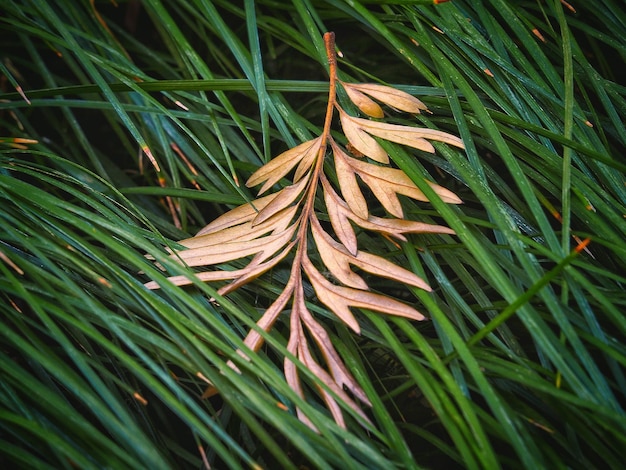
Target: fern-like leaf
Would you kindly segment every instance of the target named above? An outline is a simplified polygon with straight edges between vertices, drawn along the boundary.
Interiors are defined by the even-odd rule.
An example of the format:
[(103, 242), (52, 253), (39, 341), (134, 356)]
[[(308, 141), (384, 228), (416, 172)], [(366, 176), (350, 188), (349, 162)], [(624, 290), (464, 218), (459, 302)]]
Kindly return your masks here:
[[(337, 423), (346, 426), (337, 398), (365, 420), (369, 421), (353, 398), (369, 406), (366, 395), (344, 365), (324, 327), (314, 318), (305, 301), (304, 276), (310, 282), (319, 301), (355, 332), (361, 331), (353, 310), (361, 308), (422, 321), (425, 316), (411, 306), (388, 296), (371, 291), (364, 278), (352, 270), (353, 265), (365, 272), (429, 291), (429, 285), (414, 273), (380, 256), (359, 249), (354, 226), (405, 241), (408, 233), (431, 233), (454, 234), (448, 227), (405, 220), (399, 194), (421, 201), (428, 200), (405, 173), (389, 166), (389, 156), (376, 139), (382, 139), (434, 153), (430, 139), (463, 148), (462, 140), (440, 131), (389, 124), (349, 115), (336, 100), (336, 85), (341, 84), (354, 104), (366, 115), (376, 118), (385, 117), (382, 108), (376, 101), (401, 111), (416, 113), (427, 109), (422, 102), (402, 91), (378, 84), (350, 84), (338, 81), (333, 33), (326, 33), (325, 39), (329, 61), (330, 90), (326, 117), (322, 134), (283, 153), (254, 172), (247, 182), (250, 187), (262, 184), (259, 194), (265, 193), (293, 172), (292, 183), (273, 193), (236, 208), (219, 217), (193, 237), (179, 243), (185, 248), (171, 255), (191, 267), (222, 264), (249, 257), (251, 261), (242, 269), (199, 272), (196, 277), (204, 281), (230, 281), (218, 290), (224, 295), (252, 281), (284, 260), (293, 252), (290, 276), (283, 290), (258, 321), (258, 326), (267, 332), (291, 302), (290, 335), (287, 349), (315, 374), (325, 386), (319, 389), (319, 393)], [(335, 110), (339, 115), (347, 142), (366, 158), (351, 157), (329, 134)], [(392, 217), (382, 218), (371, 215), (362, 189), (365, 184)], [(295, 392), (305, 397), (296, 365), (286, 358), (284, 367), (286, 379)], [(314, 209), (320, 185), (322, 189), (332, 234), (321, 224)], [(324, 172), (323, 161), (333, 156), (340, 196)], [(444, 202), (457, 204), (462, 201), (449, 190), (428, 182)], [(243, 341), (254, 352), (263, 345), (263, 337), (252, 329)], [(313, 261), (316, 252), (320, 263), (336, 282), (327, 279)], [(176, 285), (190, 284), (193, 280), (180, 276), (169, 278)], [(299, 419), (313, 427), (311, 421), (298, 409)], [(321, 357), (311, 352), (312, 344), (320, 353)], [(146, 284), (150, 288), (159, 288), (154, 282)], [(323, 357), (324, 366), (315, 358)]]

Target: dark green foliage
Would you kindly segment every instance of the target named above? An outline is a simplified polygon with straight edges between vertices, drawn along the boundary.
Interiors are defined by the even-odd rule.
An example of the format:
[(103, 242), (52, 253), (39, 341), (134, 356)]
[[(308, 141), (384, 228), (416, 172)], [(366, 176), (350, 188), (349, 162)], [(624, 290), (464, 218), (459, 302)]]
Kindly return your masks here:
[[(580, 2), (575, 13), (559, 2), (454, 1), (435, 6), (421, 2), (271, 1), (243, 2), (192, 0), (128, 2), (5, 2), (0, 16), (2, 53), (0, 107), (0, 462), (3, 468), (199, 468), (204, 456), (213, 468), (616, 468), (621, 466), (626, 433), (625, 399), (626, 163), (624, 62), (626, 17), (619, 1)], [(329, 29), (336, 33), (344, 80), (390, 83), (421, 98), (434, 113), (411, 118), (389, 111), (391, 121), (439, 129), (463, 137), (466, 153), (439, 144), (435, 155), (388, 145), (391, 158), (433, 201), (431, 205), (404, 200), (407, 218), (450, 225), (458, 235), (418, 235), (398, 248), (377, 236), (358, 235), (369, 251), (391, 257), (427, 280), (435, 291), (390, 290), (387, 281), (367, 279), (371, 287), (414, 304), (432, 320), (419, 323), (368, 312), (357, 313), (364, 332), (357, 337), (310, 297), (310, 307), (331, 332), (336, 348), (374, 405), (367, 412), (375, 427), (364, 429), (347, 406), (348, 431), (340, 430), (315, 396), (303, 403), (281, 377), (289, 324), (286, 317), (266, 336), (266, 347), (247, 362), (234, 352), (285, 281), (283, 267), (222, 299), (209, 284), (176, 289), (164, 279), (186, 271), (166, 256), (168, 250), (221, 213), (255, 196), (240, 183), (272, 156), (320, 133), (328, 84), (322, 34)], [(453, 190), (466, 202), (461, 206), (444, 205), (422, 181), (425, 176)], [(295, 405), (306, 411), (320, 432), (316, 434), (296, 419)], [(209, 380), (221, 394), (199, 399)], [(303, 368), (306, 388), (314, 390), (316, 379)], [(148, 291), (143, 284), (151, 279), (163, 284), (159, 291)], [(226, 365), (231, 359), (241, 368), (241, 376)], [(590, 237), (586, 250), (572, 251)], [(28, 103), (14, 89), (21, 85)]]

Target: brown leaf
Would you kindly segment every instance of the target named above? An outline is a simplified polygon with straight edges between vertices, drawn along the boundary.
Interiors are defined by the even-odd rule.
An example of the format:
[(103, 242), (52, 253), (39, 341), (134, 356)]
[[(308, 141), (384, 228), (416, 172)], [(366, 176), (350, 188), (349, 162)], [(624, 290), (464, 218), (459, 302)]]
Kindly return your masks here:
[(337, 236), (342, 243), (351, 254), (356, 254), (357, 250), (357, 242), (356, 235), (347, 215), (349, 213), (357, 216), (336, 193), (326, 178), (321, 178), (325, 203), (331, 224), (334, 231)]
[(424, 320), (425, 318), (421, 313), (408, 305), (386, 296), (370, 292), (347, 287), (333, 285), (323, 277), (305, 255), (302, 264), (304, 269), (311, 282), (320, 301), (324, 304), (356, 333), (360, 333), (360, 328), (349, 307), (364, 308), (388, 314), (406, 317), (415, 320)]
[(355, 259), (347, 250), (344, 246), (333, 240), (322, 228), (317, 218), (312, 214), (310, 218), (311, 224), (311, 231), (317, 248), (324, 265), (335, 278), (344, 284), (348, 286), (360, 289), (367, 290), (368, 286), (364, 280), (350, 269), (349, 262), (350, 258)]
[[(417, 200), (426, 202), (428, 199), (424, 194), (402, 170), (372, 164), (346, 156), (346, 163), (350, 165), (355, 173), (359, 175), (365, 184), (367, 184), (382, 204), (389, 212), (397, 217), (402, 218), (403, 214), (402, 208), (396, 194), (401, 194)], [(427, 182), (437, 193), (444, 202), (458, 204), (462, 202), (454, 193), (433, 183)], [(356, 214), (361, 217), (362, 215)]]
[[(321, 137), (305, 142), (284, 152), (276, 157), (253, 173), (246, 183), (246, 186), (251, 187), (255, 186), (265, 181), (265, 183), (258, 192), (261, 194), (271, 187), (287, 174), (303, 159), (307, 160), (315, 157), (319, 151), (321, 143)], [(301, 177), (303, 172), (299, 171)]]
[(341, 82), (349, 98), (362, 112), (371, 117), (378, 118), (384, 117), (384, 112), (380, 106), (370, 98), (360, 91), (352, 84)]
[(333, 345), (331, 340), (327, 332), (314, 318), (307, 308), (300, 313), (303, 322), (316, 342), (325, 360), (328, 365), (334, 380), (340, 387), (345, 387), (362, 402), (370, 406), (372, 406), (367, 396), (347, 369)]
[[(319, 301), (357, 334), (361, 329), (352, 309), (366, 309), (421, 321), (425, 317), (411, 306), (381, 294), (370, 292), (362, 272), (386, 278), (429, 291), (430, 287), (419, 276), (384, 257), (358, 249), (355, 226), (401, 240), (409, 233), (455, 233), (447, 227), (404, 220), (400, 194), (424, 202), (427, 198), (408, 176), (400, 170), (388, 167), (389, 157), (381, 144), (381, 139), (434, 153), (433, 140), (463, 148), (463, 142), (455, 136), (439, 131), (391, 124), (349, 116), (338, 104), (336, 94), (337, 75), (333, 33), (324, 35), (329, 64), (331, 94), (321, 135), (284, 152), (254, 172), (246, 183), (248, 187), (260, 185), (260, 195), (293, 173), (292, 183), (273, 194), (234, 208), (199, 231), (197, 235), (179, 242), (183, 248), (169, 255), (185, 265), (195, 267), (225, 264), (222, 269), (172, 277), (168, 280), (176, 285), (185, 285), (197, 281), (227, 281), (218, 289), (219, 295), (225, 295), (252, 281), (275, 267), (295, 251), (290, 276), (284, 288), (244, 340), (245, 350), (238, 350), (238, 355), (248, 360), (249, 351), (258, 351), (264, 341), (263, 332), (268, 332), (291, 301), (288, 349), (291, 360), (285, 357), (284, 368), (287, 384), (304, 400), (305, 394), (295, 362), (297, 358), (319, 379), (316, 383), (320, 394), (338, 425), (345, 428), (342, 402), (365, 421), (370, 422), (355, 400), (371, 405), (368, 397), (343, 362), (327, 332), (308, 310), (304, 295), (304, 274), (308, 278)], [(421, 101), (407, 93), (380, 84), (350, 84), (341, 82), (348, 96), (364, 115), (374, 118), (384, 118), (383, 104), (400, 111), (418, 113), (427, 109)], [(389, 213), (401, 218), (385, 219), (370, 215), (363, 184), (367, 186)], [(332, 140), (333, 109), (338, 109), (341, 122), (351, 156)], [(335, 190), (325, 175), (324, 159), (327, 149), (327, 143), (331, 144), (340, 192)], [(314, 211), (318, 208), (316, 192), (321, 182), (332, 233), (327, 232)], [(322, 265), (334, 279), (330, 281), (311, 262), (307, 246), (309, 239), (316, 245)], [(461, 203), (454, 193), (432, 183), (427, 182), (444, 202)], [(316, 431), (312, 421), (297, 407), (298, 418)], [(244, 362), (231, 360), (226, 364), (234, 370)], [(145, 286), (154, 289), (161, 287), (155, 281)], [(217, 391), (213, 386), (203, 396)]]
[(387, 153), (378, 142), (366, 132), (363, 129), (354, 118), (350, 116), (341, 109), (339, 110), (340, 119), (344, 133), (349, 142), (361, 153), (381, 163), (387, 164), (389, 160)]
[(432, 224), (401, 219), (390, 219), (371, 216), (366, 220), (355, 217), (351, 217), (347, 215), (358, 225), (366, 229), (388, 234), (406, 242), (406, 238), (400, 235), (411, 233), (429, 233), (450, 234), (454, 235), (455, 231), (446, 226)]
[(360, 250), (355, 258), (346, 260), (352, 264), (372, 274), (376, 275), (417, 287), (428, 292), (432, 291), (429, 285), (422, 279), (409, 270), (405, 269), (386, 259)]
[[(366, 173), (359, 174), (366, 185), (368, 185), (376, 197), (387, 211), (391, 214), (399, 218), (404, 217), (402, 207), (396, 193), (396, 189), (401, 189), (400, 186), (395, 187), (391, 186), (389, 182), (382, 178)], [(414, 192), (413, 197), (422, 201), (427, 200), (423, 194), (419, 195)], [(387, 170), (394, 170), (391, 168), (384, 168)]]
[(309, 178), (307, 177), (292, 185), (286, 187), (276, 193), (276, 197), (268, 204), (264, 208), (260, 209), (258, 213), (251, 223), (253, 227), (266, 221), (287, 207), (289, 207), (302, 192), (307, 184)]
[[(219, 271), (213, 271), (200, 273), (196, 273), (195, 276), (201, 281), (208, 282), (232, 279), (237, 277), (245, 270), (225, 271), (221, 270)], [(182, 286), (192, 284), (193, 282), (192, 278), (184, 275), (177, 276), (172, 276), (168, 278), (168, 281), (177, 286)], [(145, 287), (151, 290), (160, 289), (162, 286), (155, 281), (151, 281), (144, 284)]]
[(254, 200), (249, 203), (244, 204), (233, 209), (218, 217), (198, 232), (196, 236), (217, 232), (224, 229), (247, 222), (253, 219), (261, 209), (271, 202), (277, 195), (277, 192)]
[[(302, 327), (303, 322), (313, 328), (314, 334), (319, 332), (321, 326), (315, 322), (311, 323), (306, 320), (313, 320), (305, 304), (303, 292), (300, 290), (295, 292), (293, 305), (295, 313), (300, 320), (298, 327), (298, 358), (336, 395), (340, 397), (342, 401), (368, 422), (370, 421), (355, 402), (347, 395), (342, 386), (345, 384), (355, 391), (357, 396), (364, 398), (363, 402), (368, 403), (369, 401), (364, 393), (349, 374), (344, 375), (342, 370), (335, 368), (334, 371), (338, 373), (338, 377), (332, 376), (315, 360), (310, 351), (307, 339)], [(321, 387), (319, 389), (336, 422), (341, 426), (345, 427), (341, 410), (333, 396)], [(329, 357), (331, 363), (335, 360), (341, 361), (327, 335), (318, 336), (321, 342), (316, 341), (325, 358)], [(319, 328), (315, 330), (316, 324)]]
[(330, 221), (334, 231), (341, 242), (351, 254), (355, 255), (357, 251), (356, 235), (350, 221), (351, 220), (356, 224), (363, 228), (392, 236), (402, 241), (406, 241), (404, 233), (430, 233), (455, 234), (454, 230), (444, 226), (412, 221), (401, 219), (389, 219), (370, 216), (366, 219), (357, 216), (350, 208), (335, 192), (325, 177), (322, 181), (325, 201)]
[(369, 273), (411, 285), (427, 291), (432, 291), (429, 285), (422, 279), (412, 272), (397, 265), (384, 258), (359, 250), (356, 255), (350, 254), (343, 245), (336, 242), (324, 231), (316, 217), (311, 216), (311, 230), (323, 263), (338, 280), (347, 286), (359, 289), (367, 290), (368, 286), (363, 279), (351, 270), (350, 265), (354, 265)]
[[(333, 291), (334, 285), (327, 281), (311, 263), (308, 257), (304, 256), (302, 265), (313, 286), (318, 297), (336, 316), (357, 333), (360, 333), (360, 327), (354, 316), (348, 307), (349, 305), (344, 297), (338, 294)], [(341, 287), (345, 290), (349, 288)]]
[[(189, 249), (202, 248), (207, 248), (213, 246), (220, 246), (226, 243), (237, 241), (245, 241), (257, 238), (267, 233), (284, 231), (291, 222), (297, 210), (297, 207), (288, 207), (277, 213), (272, 218), (254, 226), (251, 221), (213, 232), (202, 235), (198, 235), (178, 242)], [(189, 250), (180, 252), (190, 256)]]
[[(254, 257), (249, 264), (244, 268), (230, 271), (226, 270), (199, 272), (192, 275), (202, 282), (213, 282), (234, 279), (234, 281), (219, 289), (218, 294), (224, 295), (249, 282), (255, 279), (275, 266), (288, 254), (294, 243), (291, 243), (279, 254), (267, 261), (260, 263), (261, 256)], [(179, 276), (170, 276), (167, 280), (177, 286), (185, 286), (193, 283), (192, 276), (179, 275)], [(145, 287), (152, 290), (162, 288), (155, 280), (144, 284)]]
[(426, 139), (439, 141), (462, 148), (464, 148), (462, 141), (457, 137), (447, 133), (431, 129), (419, 128), (378, 122), (350, 116), (340, 109), (340, 118), (345, 135), (351, 144), (359, 151), (372, 159), (385, 164), (389, 161), (387, 153), (371, 135), (390, 141), (415, 148), (427, 152), (434, 153), (435, 149)]
[[(301, 337), (298, 347), (298, 357), (311, 372), (317, 377), (337, 396), (356, 413), (367, 422), (372, 423), (365, 414), (359, 407), (322, 367), (317, 363), (310, 352), (306, 338), (302, 332)], [(336, 423), (342, 428), (346, 429), (346, 426), (341, 409), (338, 404), (333, 395), (325, 389), (319, 386), (319, 390)]]
[[(295, 304), (290, 317), (290, 335), (286, 350), (294, 356), (299, 358), (299, 346), (304, 337), (304, 333), (300, 321), (300, 317), (298, 313), (298, 308)], [(284, 362), (284, 369), (286, 381), (292, 389), (300, 398), (305, 399), (297, 368), (294, 362), (285, 357)], [(299, 407), (296, 407), (297, 418), (316, 432), (317, 429)]]
[(225, 242), (220, 244), (195, 248), (188, 250), (179, 252), (177, 255), (189, 266), (202, 266), (218, 264), (228, 262), (254, 254), (261, 253), (261, 260), (267, 259), (288, 243), (291, 239), (297, 226), (293, 225), (281, 232), (263, 237), (249, 240)]
[(445, 143), (464, 149), (464, 145), (461, 139), (451, 134), (433, 129), (423, 128), (418, 128), (406, 126), (373, 121), (359, 118), (353, 118), (365, 131), (384, 139), (418, 149), (434, 153), (434, 147), (424, 139), (439, 141)]
[[(410, 113), (418, 114), (423, 110), (428, 110), (427, 106), (417, 98), (405, 92), (388, 86), (368, 83), (364, 84), (348, 84), (341, 82), (350, 97), (350, 92), (348, 92), (348, 88), (355, 92), (359, 92), (364, 93), (388, 105), (393, 108)], [(383, 117), (382, 114), (379, 116), (370, 115), (378, 118)]]
[[(265, 312), (256, 324), (264, 331), (269, 332), (291, 297), (293, 292), (293, 284), (289, 283), (279, 296)], [(259, 350), (264, 341), (263, 337), (257, 330), (251, 329), (244, 340), (244, 344), (249, 348), (255, 352)], [(232, 360), (228, 360), (227, 365), (240, 374), (239, 369)], [(240, 349), (236, 351), (243, 359), (249, 360), (249, 356)], [(211, 387), (204, 392), (202, 398), (208, 398)], [(225, 295), (224, 288), (218, 291), (221, 295)]]
[(357, 182), (354, 169), (350, 166), (349, 161), (350, 157), (332, 140), (331, 145), (335, 162), (335, 166), (338, 180), (342, 195), (352, 210), (361, 217), (368, 218), (368, 209), (366, 201)]
[(306, 153), (301, 159), (294, 173), (293, 182), (298, 182), (306, 173), (310, 171), (319, 154), (321, 150), (320, 148), (321, 140), (316, 146)]
[[(292, 295), (293, 289), (287, 286), (286, 287), (257, 322), (257, 325), (264, 331), (269, 332), (277, 319), (286, 306)], [(255, 352), (259, 350), (264, 341), (262, 336), (255, 330), (251, 329), (248, 333), (244, 341), (244, 344)]]
[(293, 241), (284, 248), (282, 252), (274, 256), (267, 261), (261, 262), (264, 257), (263, 255), (257, 254), (244, 269), (239, 270), (240, 274), (234, 281), (220, 288), (217, 292), (221, 295), (225, 295), (250, 282), (257, 278), (269, 270), (273, 268), (284, 259), (294, 246), (295, 242)]

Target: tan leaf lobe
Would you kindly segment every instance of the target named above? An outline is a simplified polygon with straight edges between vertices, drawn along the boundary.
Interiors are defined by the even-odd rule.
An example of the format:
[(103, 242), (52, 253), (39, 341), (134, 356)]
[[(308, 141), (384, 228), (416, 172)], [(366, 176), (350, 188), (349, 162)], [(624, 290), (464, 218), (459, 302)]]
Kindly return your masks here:
[[(348, 93), (348, 88), (355, 92), (357, 91), (370, 96), (381, 102), (382, 102), (395, 109), (409, 113), (418, 114), (422, 111), (428, 111), (427, 107), (423, 102), (411, 95), (403, 91), (388, 86), (368, 83), (364, 84), (347, 84), (342, 82), (342, 84)], [(373, 117), (384, 117), (382, 116), (371, 116)]]
[(384, 113), (381, 107), (377, 103), (360, 91), (359, 91), (357, 87), (341, 82), (349, 98), (362, 112), (371, 117), (378, 118), (384, 118)]
[(259, 195), (265, 192), (291, 171), (301, 160), (314, 158), (317, 154), (319, 150), (322, 138), (318, 138), (305, 142), (295, 147), (284, 152), (257, 170), (246, 182), (246, 186), (252, 187), (265, 182), (259, 191)]

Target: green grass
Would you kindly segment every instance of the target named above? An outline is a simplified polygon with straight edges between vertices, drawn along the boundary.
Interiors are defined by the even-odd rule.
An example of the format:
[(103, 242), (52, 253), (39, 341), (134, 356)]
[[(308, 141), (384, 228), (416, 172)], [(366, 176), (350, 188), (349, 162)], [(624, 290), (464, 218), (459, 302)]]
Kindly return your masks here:
[[(626, 15), (617, 1), (578, 2), (575, 14), (559, 2), (454, 1), (434, 6), (423, 2), (253, 1), (145, 1), (133, 15), (133, 2), (95, 2), (7, 2), (0, 18), (2, 45), (0, 108), (0, 463), (11, 468), (199, 468), (205, 460), (215, 468), (620, 468), (625, 443), (626, 215), (626, 91), (624, 73)], [(164, 279), (187, 271), (168, 257), (166, 252), (221, 213), (256, 196), (240, 183), (270, 157), (319, 133), (328, 89), (322, 34), (329, 29), (336, 33), (342, 80), (390, 83), (421, 98), (433, 112), (409, 119), (391, 115), (396, 122), (439, 129), (463, 137), (465, 152), (439, 144), (435, 155), (388, 145), (391, 158), (432, 200), (432, 204), (404, 202), (408, 218), (450, 225), (458, 234), (414, 236), (399, 249), (381, 239), (359, 234), (369, 251), (389, 257), (427, 279), (435, 291), (400, 290), (395, 294), (427, 314), (429, 321), (417, 323), (369, 312), (358, 313), (363, 332), (356, 337), (310, 296), (310, 308), (328, 328), (336, 348), (373, 403), (368, 428), (346, 407), (348, 431), (341, 430), (313, 394), (304, 402), (288, 387), (281, 372), (290, 322), (284, 314), (259, 353), (244, 361), (235, 351), (286, 280), (284, 266), (222, 299), (211, 285), (174, 288)], [(461, 206), (445, 205), (422, 180), (424, 175), (455, 192), (465, 201)], [(305, 410), (320, 433), (314, 433), (295, 417), (295, 406)], [(209, 399), (199, 399), (209, 380), (221, 393)], [(300, 365), (306, 386), (313, 390), (317, 379)], [(388, 281), (367, 280), (374, 290), (389, 291)], [(142, 285), (152, 279), (164, 286), (151, 292)], [(13, 138), (36, 139), (38, 144), (12, 143)], [(241, 375), (226, 365), (235, 360)], [(588, 237), (586, 250), (574, 251)], [(14, 89), (20, 85), (28, 102)]]

